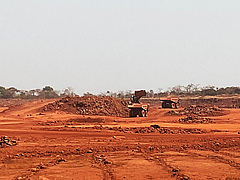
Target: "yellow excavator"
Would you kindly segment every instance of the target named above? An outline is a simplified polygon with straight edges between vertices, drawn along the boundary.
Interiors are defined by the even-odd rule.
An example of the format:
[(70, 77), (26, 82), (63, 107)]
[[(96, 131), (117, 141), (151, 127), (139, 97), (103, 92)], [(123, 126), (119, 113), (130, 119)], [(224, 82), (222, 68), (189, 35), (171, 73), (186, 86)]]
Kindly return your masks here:
[(129, 116), (132, 117), (146, 117), (148, 112), (149, 106), (149, 104), (142, 103), (139, 101), (141, 97), (146, 96), (146, 92), (145, 90), (141, 90), (139, 91), (135, 91), (134, 95), (131, 97), (131, 101), (129, 103), (128, 108), (130, 109), (130, 113)]

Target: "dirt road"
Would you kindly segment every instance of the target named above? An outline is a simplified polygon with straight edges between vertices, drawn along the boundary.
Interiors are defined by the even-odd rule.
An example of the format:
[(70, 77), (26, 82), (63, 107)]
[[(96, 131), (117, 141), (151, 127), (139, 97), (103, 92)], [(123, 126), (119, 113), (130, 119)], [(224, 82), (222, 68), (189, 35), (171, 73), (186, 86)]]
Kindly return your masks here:
[(227, 113), (221, 116), (214, 117), (214, 123), (205, 124), (189, 123), (190, 124), (179, 123), (177, 120), (183, 116), (177, 116), (165, 115), (170, 110), (164, 109), (160, 109), (156, 106), (150, 108), (148, 117), (136, 118), (127, 118), (104, 116), (95, 116), (68, 114), (62, 111), (39, 113), (37, 109), (55, 101), (53, 100), (44, 100), (31, 102), (12, 108), (6, 109), (6, 107), (0, 109), (0, 137), (6, 136), (16, 141), (17, 145), (2, 143), (2, 148), (0, 148), (0, 179), (40, 179), (44, 180), (51, 179), (102, 179), (120, 179), (204, 179), (239, 179), (240, 175), (240, 109), (224, 109)]

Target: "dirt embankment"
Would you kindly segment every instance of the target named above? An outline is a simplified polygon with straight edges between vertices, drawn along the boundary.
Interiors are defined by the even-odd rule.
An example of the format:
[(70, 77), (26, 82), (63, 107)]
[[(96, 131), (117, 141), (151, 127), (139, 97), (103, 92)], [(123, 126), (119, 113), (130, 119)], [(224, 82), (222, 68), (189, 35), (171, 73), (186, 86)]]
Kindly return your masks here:
[(80, 97), (76, 96), (78, 97), (66, 97), (54, 102), (44, 106), (44, 107), (40, 109), (41, 112), (58, 111), (63, 111), (67, 113), (70, 113), (84, 115), (92, 115), (109, 116), (124, 117), (128, 117), (129, 115), (129, 110), (127, 106), (127, 101), (111, 97), (103, 96), (86, 96)]
[[(178, 106), (181, 107), (186, 108), (192, 105), (202, 105), (200, 106), (208, 105), (213, 107), (215, 106), (221, 108), (240, 108), (240, 98), (236, 97), (217, 97), (207, 98), (201, 97), (195, 98), (189, 97), (185, 97), (181, 98), (180, 96), (180, 102)], [(154, 105), (161, 106), (161, 102), (160, 99), (162, 98), (142, 98), (140, 102), (149, 103), (152, 105)]]
[(219, 98), (215, 97), (217, 98), (207, 98), (189, 99), (181, 99), (180, 102), (181, 107), (187, 107), (191, 105), (207, 105), (205, 104), (212, 106), (216, 106), (220, 108), (240, 108), (240, 99), (238, 98)]

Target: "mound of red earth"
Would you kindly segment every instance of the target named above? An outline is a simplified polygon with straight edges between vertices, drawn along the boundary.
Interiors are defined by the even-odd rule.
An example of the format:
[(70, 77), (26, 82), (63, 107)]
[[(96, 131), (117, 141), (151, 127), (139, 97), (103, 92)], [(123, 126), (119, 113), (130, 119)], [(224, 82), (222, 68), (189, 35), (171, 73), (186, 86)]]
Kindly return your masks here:
[(109, 116), (124, 117), (128, 117), (129, 115), (129, 110), (127, 106), (128, 105), (127, 101), (120, 99), (107, 96), (83, 96), (81, 97), (77, 96), (75, 97), (66, 97), (45, 106), (40, 109), (41, 112), (56, 111), (63, 111), (67, 113), (70, 113), (84, 115), (92, 115)]
[(168, 115), (184, 115), (187, 117), (181, 118), (177, 121), (180, 123), (214, 123), (215, 121), (210, 118), (207, 117), (210, 116), (220, 116), (225, 114), (223, 110), (219, 108), (208, 106), (199, 106), (201, 105), (196, 106), (192, 105), (187, 108), (185, 108), (182, 110), (173, 110), (166, 113)]
[(207, 118), (195, 115), (188, 115), (188, 116), (184, 118), (181, 118), (177, 121), (180, 123), (205, 123), (203, 124), (211, 123), (215, 123), (215, 121), (210, 118)]
[(191, 116), (189, 115), (204, 116), (218, 116), (225, 115), (225, 114), (222, 109), (216, 107), (206, 106), (200, 106), (202, 105), (195, 106), (193, 105), (188, 107), (181, 110), (172, 110), (166, 113), (168, 115), (184, 115)]

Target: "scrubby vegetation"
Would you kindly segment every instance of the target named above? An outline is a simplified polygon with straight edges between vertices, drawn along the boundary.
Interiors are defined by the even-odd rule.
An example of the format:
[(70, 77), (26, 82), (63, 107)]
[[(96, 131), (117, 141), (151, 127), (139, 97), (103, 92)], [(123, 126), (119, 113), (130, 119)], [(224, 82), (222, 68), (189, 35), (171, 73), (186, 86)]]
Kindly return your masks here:
[(14, 87), (6, 88), (2, 86), (0, 86), (0, 98), (3, 99), (13, 99), (17, 98), (22, 99), (49, 99), (56, 98), (68, 95), (75, 95), (73, 92), (72, 88), (66, 88), (65, 90), (61, 91), (55, 90), (50, 86), (45, 86), (44, 88), (40, 89), (24, 90), (20, 90)]
[[(176, 85), (178, 86), (170, 87), (165, 91), (161, 89), (163, 88), (159, 88), (157, 92), (154, 92), (154, 90), (151, 90), (147, 91), (147, 96), (145, 96), (149, 98), (154, 97), (163, 97), (171, 95), (180, 96), (202, 96), (231, 95), (239, 95), (240, 93), (240, 87), (234, 87), (236, 86), (228, 87), (224, 87), (218, 88), (220, 87), (210, 86), (200, 87), (199, 84), (193, 84), (191, 83), (186, 86)], [(61, 91), (62, 90), (55, 90), (50, 86), (45, 86), (44, 88), (40, 89), (24, 90), (20, 90), (14, 87), (7, 88), (3, 86), (0, 86), (0, 99), (11, 99), (15, 98), (24, 99), (42, 99), (61, 98), (67, 96), (73, 96), (78, 95), (74, 92), (73, 88), (69, 87)], [(118, 98), (128, 98), (132, 96), (133, 93), (134, 95), (134, 90), (127, 90), (125, 91), (121, 91), (115, 92), (107, 91), (104, 93), (97, 94), (97, 95), (104, 96), (110, 96)], [(90, 96), (95, 95), (95, 94), (88, 92), (83, 93), (84, 96)]]

